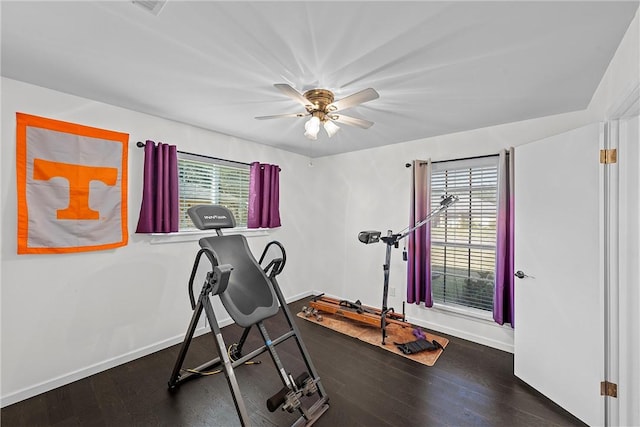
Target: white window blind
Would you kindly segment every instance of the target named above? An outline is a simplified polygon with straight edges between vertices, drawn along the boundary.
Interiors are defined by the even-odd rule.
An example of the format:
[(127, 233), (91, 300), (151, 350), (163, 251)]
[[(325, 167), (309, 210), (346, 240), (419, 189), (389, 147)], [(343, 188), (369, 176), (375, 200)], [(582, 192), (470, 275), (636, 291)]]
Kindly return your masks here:
[(179, 193), (180, 214), (179, 231), (196, 230), (186, 211), (192, 206), (200, 204), (220, 204), (231, 210), (234, 215), (237, 227), (246, 227), (248, 211), (249, 183), (249, 166), (242, 164), (179, 152), (178, 159)]
[(431, 249), (432, 289), (434, 301), (444, 304), (463, 306), (483, 310), (493, 310), (493, 305), (496, 235), (497, 197), (497, 157), (479, 159), (475, 162), (468, 160), (434, 165), (431, 178), (431, 209), (439, 206), (442, 195), (455, 195), (459, 197), (459, 201), (431, 223)]

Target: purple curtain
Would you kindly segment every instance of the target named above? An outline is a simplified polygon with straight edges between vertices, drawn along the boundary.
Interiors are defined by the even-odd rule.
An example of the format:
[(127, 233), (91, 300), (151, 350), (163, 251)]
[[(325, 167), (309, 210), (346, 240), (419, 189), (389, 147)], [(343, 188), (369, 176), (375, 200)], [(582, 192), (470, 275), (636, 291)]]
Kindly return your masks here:
[(250, 175), (249, 198), (248, 215), (247, 228), (272, 228), (281, 226), (279, 210), (279, 175), (280, 169), (278, 165), (262, 164), (253, 161), (250, 166)]
[(499, 324), (510, 323), (514, 328), (514, 193), (513, 148), (508, 151), (504, 150), (500, 151), (498, 170), (498, 201), (497, 224), (496, 261), (493, 318)]
[(144, 162), (143, 195), (139, 218), (136, 233), (158, 233), (177, 232), (179, 220), (178, 176), (177, 159), (177, 151), (176, 146), (160, 143), (156, 146), (153, 141), (147, 140), (144, 150)]
[[(431, 234), (430, 221), (408, 235), (408, 266), (407, 289), (407, 303), (424, 303), (426, 307), (433, 307), (431, 288), (430, 242)], [(409, 223), (409, 227), (413, 227), (418, 222), (424, 219), (430, 211), (431, 162), (414, 160), (412, 170), (413, 179)]]

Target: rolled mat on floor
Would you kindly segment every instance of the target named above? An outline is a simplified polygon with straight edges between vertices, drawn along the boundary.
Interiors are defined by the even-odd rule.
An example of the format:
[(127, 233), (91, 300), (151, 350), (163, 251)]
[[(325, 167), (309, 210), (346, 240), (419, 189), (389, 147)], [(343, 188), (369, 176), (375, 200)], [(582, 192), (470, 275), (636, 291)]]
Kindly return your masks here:
[(387, 333), (386, 344), (382, 346), (382, 333), (380, 328), (372, 326), (334, 314), (320, 312), (323, 321), (318, 321), (316, 317), (312, 316), (307, 317), (301, 311), (296, 315), (301, 318), (341, 333), (358, 339), (367, 343), (384, 349), (398, 355), (428, 366), (433, 366), (443, 352), (449, 342), (448, 339), (422, 331), (428, 341), (437, 341), (443, 348), (432, 351), (424, 351), (413, 354), (405, 354), (393, 343), (403, 343), (415, 341), (417, 337), (412, 333), (416, 326), (408, 323), (405, 326), (394, 323), (388, 324), (386, 328)]

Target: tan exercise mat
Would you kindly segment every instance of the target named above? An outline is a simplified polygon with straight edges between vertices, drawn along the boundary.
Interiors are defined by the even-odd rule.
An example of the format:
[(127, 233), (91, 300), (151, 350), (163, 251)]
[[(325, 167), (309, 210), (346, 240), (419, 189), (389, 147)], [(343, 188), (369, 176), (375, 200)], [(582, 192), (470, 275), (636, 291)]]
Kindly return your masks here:
[[(400, 351), (394, 343), (406, 343), (417, 339), (413, 334), (413, 330), (416, 326), (409, 324), (402, 326), (395, 323), (388, 324), (386, 328), (387, 333), (386, 344), (382, 346), (382, 333), (380, 328), (364, 324), (360, 322), (343, 317), (339, 315), (320, 312), (323, 320), (319, 322), (315, 316), (306, 316), (301, 311), (296, 315), (301, 318), (360, 340), (379, 347), (396, 354), (428, 366), (433, 366), (439, 357), (443, 353), (443, 349), (439, 349), (434, 351), (425, 351), (414, 354), (405, 354)], [(449, 341), (448, 339), (422, 331), (428, 341), (436, 341), (445, 349)]]

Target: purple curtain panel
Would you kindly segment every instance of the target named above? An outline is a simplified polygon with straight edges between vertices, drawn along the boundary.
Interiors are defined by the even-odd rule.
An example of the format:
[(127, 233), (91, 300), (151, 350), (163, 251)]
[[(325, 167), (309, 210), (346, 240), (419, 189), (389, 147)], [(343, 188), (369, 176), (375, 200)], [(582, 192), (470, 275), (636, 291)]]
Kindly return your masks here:
[[(429, 221), (421, 227), (411, 232), (408, 237), (408, 260), (407, 283), (407, 302), (417, 304), (424, 303), (426, 307), (433, 307), (431, 287), (431, 274), (430, 251), (431, 229)], [(413, 161), (412, 174), (413, 178), (411, 203), (410, 210), (409, 227), (413, 227), (418, 222), (422, 221), (430, 211), (430, 189), (431, 161)]]
[(254, 161), (250, 166), (250, 176), (249, 199), (247, 228), (273, 228), (281, 226), (279, 207), (279, 175), (280, 169), (278, 165), (262, 164)]
[(144, 149), (143, 194), (139, 218), (136, 233), (165, 233), (178, 231), (179, 214), (178, 174), (177, 161), (177, 150), (176, 146), (160, 143), (156, 146), (153, 141), (147, 140)]

